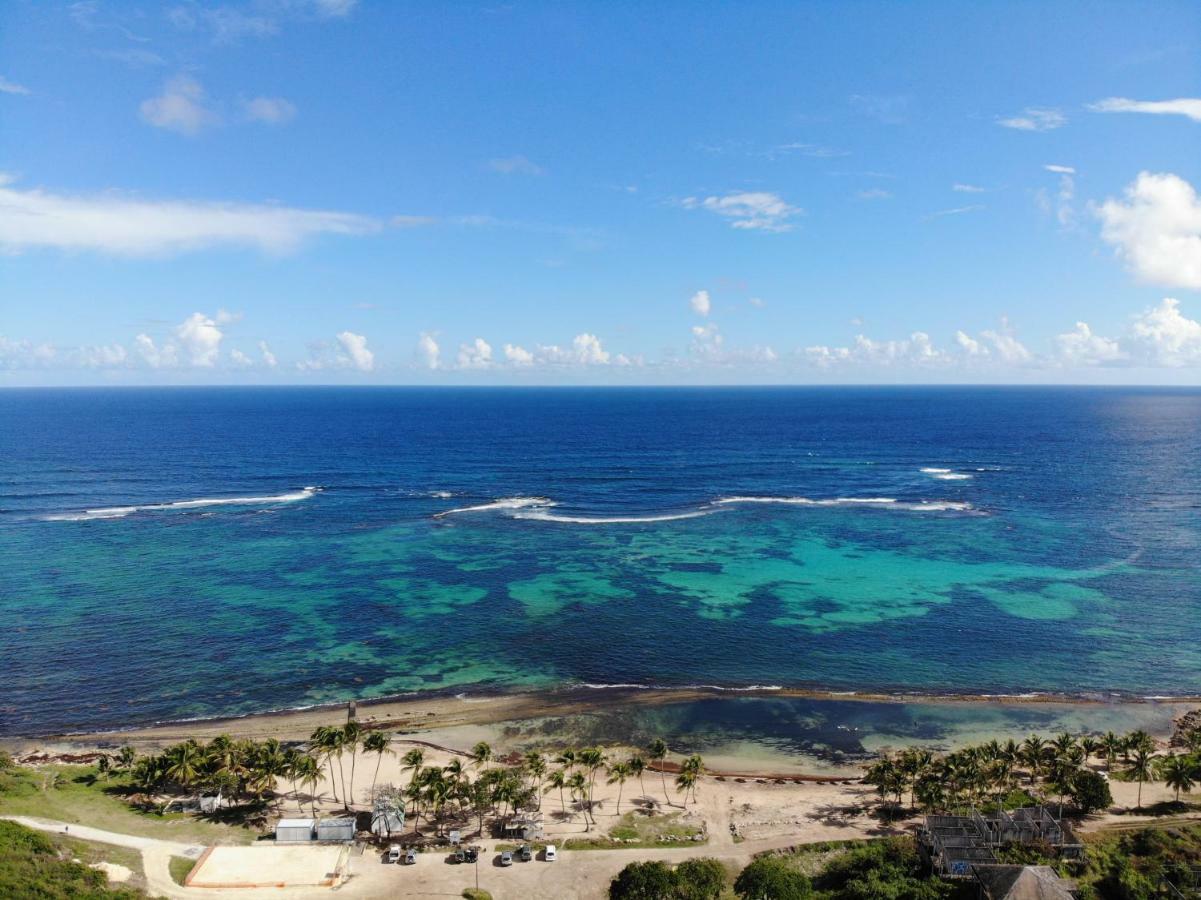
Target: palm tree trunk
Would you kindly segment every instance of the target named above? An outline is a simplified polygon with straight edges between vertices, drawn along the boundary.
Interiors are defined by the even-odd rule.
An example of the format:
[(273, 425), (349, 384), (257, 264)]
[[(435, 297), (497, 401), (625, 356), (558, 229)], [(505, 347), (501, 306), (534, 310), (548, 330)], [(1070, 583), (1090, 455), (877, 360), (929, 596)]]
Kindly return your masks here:
[(375, 790), (378, 777), (378, 771), (382, 762), (383, 753), (382, 752), (378, 754), (377, 761), (377, 765), (373, 777), (371, 793), (373, 801), (374, 801)]

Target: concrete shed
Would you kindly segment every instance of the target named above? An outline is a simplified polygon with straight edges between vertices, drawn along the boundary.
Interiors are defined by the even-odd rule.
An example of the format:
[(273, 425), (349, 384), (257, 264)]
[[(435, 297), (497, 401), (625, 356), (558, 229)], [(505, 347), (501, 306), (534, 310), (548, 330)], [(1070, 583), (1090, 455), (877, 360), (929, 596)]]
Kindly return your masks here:
[(290, 819), (282, 819), (276, 824), (275, 837), (277, 843), (294, 842), (308, 842), (313, 840), (316, 820), (309, 818), (294, 818)]
[(316, 824), (317, 840), (322, 841), (353, 841), (356, 833), (356, 819), (351, 817), (320, 819)]

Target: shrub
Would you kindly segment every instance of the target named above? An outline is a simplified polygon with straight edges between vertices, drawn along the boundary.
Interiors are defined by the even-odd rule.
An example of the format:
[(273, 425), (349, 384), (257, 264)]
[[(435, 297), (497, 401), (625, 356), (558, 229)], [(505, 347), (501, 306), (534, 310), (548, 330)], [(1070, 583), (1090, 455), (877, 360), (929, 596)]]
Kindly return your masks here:
[(102, 872), (60, 857), (57, 846), (43, 834), (9, 821), (0, 820), (0, 897), (38, 898), (44, 900), (132, 900), (139, 894), (123, 889), (109, 890)]
[(940, 879), (923, 877), (915, 845), (912, 839), (898, 837), (872, 842), (856, 848), (831, 861), (816, 880), (816, 886), (839, 900), (934, 900), (951, 896), (955, 888)]
[(742, 900), (803, 900), (812, 896), (812, 888), (808, 878), (794, 868), (783, 858), (776, 856), (767, 856), (756, 859), (743, 869), (735, 881), (735, 891)]
[(676, 880), (675, 874), (667, 864), (659, 861), (631, 862), (611, 881), (609, 892), (610, 900), (669, 900), (675, 896)]
[(492, 900), (492, 895), (486, 890), (468, 887), (464, 890), (461, 896), (467, 900)]
[(682, 900), (717, 900), (726, 886), (728, 876), (725, 868), (718, 860), (711, 858), (699, 858), (687, 860), (678, 865), (675, 871), (676, 886), (674, 895)]
[(1070, 784), (1068, 795), (1075, 807), (1086, 814), (1109, 808), (1114, 803), (1108, 782), (1100, 773), (1089, 770), (1083, 770), (1075, 775)]

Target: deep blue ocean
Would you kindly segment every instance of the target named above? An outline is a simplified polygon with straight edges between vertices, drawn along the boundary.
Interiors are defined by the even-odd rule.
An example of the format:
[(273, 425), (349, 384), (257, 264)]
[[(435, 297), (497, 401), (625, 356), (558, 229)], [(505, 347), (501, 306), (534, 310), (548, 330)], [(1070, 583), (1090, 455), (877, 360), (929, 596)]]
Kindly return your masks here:
[(292, 388), (3, 390), (0, 401), (0, 733), (32, 733), (257, 711), (412, 692), (604, 684), (808, 687), (847, 692), (1201, 694), (1201, 389), (916, 388), (542, 389)]

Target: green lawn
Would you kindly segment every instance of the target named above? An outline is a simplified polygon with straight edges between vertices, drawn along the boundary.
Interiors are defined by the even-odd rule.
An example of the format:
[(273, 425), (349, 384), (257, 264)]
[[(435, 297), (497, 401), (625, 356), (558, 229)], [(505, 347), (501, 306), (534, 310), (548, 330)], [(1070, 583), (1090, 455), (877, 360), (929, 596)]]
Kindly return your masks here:
[(94, 769), (86, 766), (50, 766), (36, 767), (0, 767), (0, 815), (21, 815), (81, 824), (122, 833), (186, 842), (240, 844), (251, 843), (259, 837), (258, 832), (244, 827), (211, 822), (192, 814), (143, 812), (131, 807), (125, 800), (130, 790), (127, 781), (119, 776), (106, 781), (96, 781)]
[(699, 826), (682, 820), (682, 813), (648, 815), (637, 810), (622, 816), (618, 824), (612, 827), (607, 836), (599, 834), (593, 837), (571, 838), (564, 843), (564, 847), (572, 850), (589, 849), (659, 848), (667, 846), (682, 846), (688, 844), (701, 844), (707, 841), (694, 841), (693, 837), (701, 833)]
[(171, 877), (177, 884), (184, 885), (186, 879), (196, 865), (197, 860), (192, 859), (180, 856), (172, 856), (169, 862), (169, 869)]

